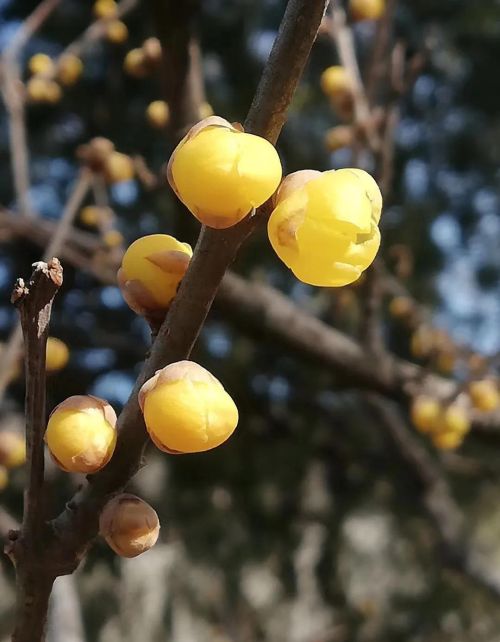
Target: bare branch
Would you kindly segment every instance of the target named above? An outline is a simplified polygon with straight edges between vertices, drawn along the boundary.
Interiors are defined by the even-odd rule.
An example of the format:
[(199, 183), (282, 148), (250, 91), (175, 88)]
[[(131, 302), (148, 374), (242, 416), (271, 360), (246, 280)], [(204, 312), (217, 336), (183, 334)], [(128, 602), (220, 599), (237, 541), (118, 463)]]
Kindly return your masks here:
[(348, 72), (353, 88), (354, 107), (356, 123), (365, 131), (370, 148), (373, 152), (377, 152), (380, 146), (380, 142), (378, 134), (375, 128), (368, 100), (358, 64), (352, 33), (346, 22), (345, 12), (338, 4), (334, 3), (331, 8), (331, 32), (336, 45), (341, 64)]
[(44, 441), (46, 414), (46, 394), (45, 390), (46, 374), (46, 343), (53, 299), (62, 283), (62, 268), (58, 260), (54, 258), (49, 263), (39, 262), (34, 264), (34, 271), (28, 284), (19, 278), (12, 294), (12, 301), (19, 310), (25, 346), (26, 400), (26, 446), (27, 452), (28, 486), (25, 496), (22, 530), (12, 547), (11, 554), (15, 560), (17, 578), (18, 596), (16, 626), (13, 638), (15, 642), (42, 640), (45, 626), (48, 598), (54, 577), (47, 573), (40, 563), (42, 557), (44, 528), (43, 484), (44, 480)]

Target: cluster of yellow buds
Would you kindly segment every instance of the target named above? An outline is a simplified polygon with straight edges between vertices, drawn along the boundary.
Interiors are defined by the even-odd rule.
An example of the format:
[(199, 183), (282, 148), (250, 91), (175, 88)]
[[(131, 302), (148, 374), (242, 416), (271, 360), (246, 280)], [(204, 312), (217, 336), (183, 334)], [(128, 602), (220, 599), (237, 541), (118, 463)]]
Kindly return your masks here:
[(9, 430), (4, 430), (0, 432), (0, 491), (4, 489), (8, 484), (9, 474), (7, 470), (21, 466), (26, 462), (26, 447), (24, 438), (20, 433)]
[(461, 445), (471, 426), (469, 411), (465, 404), (458, 400), (445, 404), (430, 395), (419, 395), (413, 399), (410, 411), (411, 421), (417, 429), (428, 436), (436, 448), (447, 450), (454, 449)]
[(77, 150), (77, 155), (82, 162), (94, 173), (102, 174), (110, 184), (130, 180), (135, 176), (135, 168), (134, 163), (131, 157), (123, 153), (117, 151), (112, 141), (103, 137), (95, 137), (86, 144), (80, 146)]
[(118, 17), (118, 6), (115, 0), (96, 0), (93, 9), (94, 16), (99, 20), (105, 21), (105, 36), (108, 41), (113, 44), (120, 44), (124, 42), (128, 39), (128, 27)]
[(28, 81), (26, 85), (26, 92), (27, 98), (31, 103), (48, 104), (56, 104), (61, 100), (62, 92), (60, 85), (53, 79), (55, 72), (55, 65), (53, 60), (46, 54), (38, 53), (31, 57), (28, 63), (28, 69), (32, 76)]
[(65, 87), (69, 87), (75, 84), (80, 78), (83, 72), (83, 63), (80, 57), (71, 53), (66, 53), (61, 56), (55, 61), (45, 54), (37, 53), (29, 60), (28, 67), (32, 77), (27, 81), (26, 90), (28, 100), (34, 103), (39, 103), (54, 104), (60, 101), (62, 97), (62, 92), (61, 85)]
[(415, 358), (425, 360), (430, 360), (441, 373), (448, 374), (454, 370), (457, 359), (457, 348), (446, 331), (424, 324), (420, 324), (410, 338), (410, 349), (411, 353)]
[(245, 133), (242, 128), (214, 115), (203, 120), (192, 128), (175, 149), (168, 163), (167, 178), (176, 195), (199, 221), (210, 227), (218, 229), (230, 227), (238, 223), (275, 194), (268, 229), (271, 245), (279, 257), (301, 281), (314, 285), (331, 287), (352, 284), (374, 260), (380, 244), (379, 222), (382, 209), (382, 197), (377, 182), (366, 172), (356, 168), (326, 171), (303, 170), (287, 176), (281, 183), (282, 171), (280, 160), (275, 148), (263, 138)]
[(373, 20), (377, 20), (381, 18), (385, 11), (385, 0), (349, 0), (349, 12), (353, 21)]
[(156, 69), (161, 61), (162, 53), (162, 49), (160, 41), (156, 37), (152, 37), (145, 40), (140, 48), (131, 49), (126, 55), (124, 61), (124, 70), (130, 75), (136, 78), (142, 78), (149, 74)]

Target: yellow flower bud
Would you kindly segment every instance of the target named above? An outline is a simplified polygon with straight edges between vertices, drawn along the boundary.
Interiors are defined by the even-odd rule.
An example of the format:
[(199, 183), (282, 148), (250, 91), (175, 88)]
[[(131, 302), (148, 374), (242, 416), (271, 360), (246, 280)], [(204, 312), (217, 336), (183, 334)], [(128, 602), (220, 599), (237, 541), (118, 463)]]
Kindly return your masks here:
[(422, 359), (428, 357), (435, 347), (435, 337), (432, 329), (428, 326), (421, 325), (412, 335), (410, 339), (410, 351), (413, 356), (418, 359)]
[(123, 557), (132, 558), (137, 556), (153, 547), (158, 539), (160, 527), (158, 516), (155, 510), (148, 504), (141, 499), (133, 495), (124, 493), (111, 500), (105, 507), (101, 514), (99, 522), (100, 533), (114, 552)]
[(497, 384), (493, 380), (485, 379), (484, 380), (472, 382), (469, 385), (469, 393), (473, 404), (476, 409), (485, 412), (490, 412), (496, 409), (500, 404), (500, 396)]
[(117, 230), (110, 230), (105, 233), (103, 237), (103, 241), (106, 246), (110, 248), (114, 248), (118, 247), (123, 244), (124, 240), (123, 235)]
[(27, 83), (26, 88), (27, 96), (30, 102), (37, 103), (44, 103), (55, 104), (62, 98), (62, 92), (60, 86), (55, 81), (49, 80), (41, 76), (33, 76)]
[(158, 64), (161, 60), (162, 53), (162, 49), (161, 44), (158, 38), (154, 37), (150, 37), (143, 42), (142, 49), (145, 59), (147, 65), (151, 68)]
[(439, 371), (444, 374), (448, 374), (452, 373), (455, 367), (456, 361), (456, 352), (452, 349), (445, 349), (439, 351), (436, 357), (436, 366)]
[(159, 449), (173, 454), (203, 452), (218, 446), (228, 439), (235, 429), (238, 422), (238, 411), (234, 402), (218, 380), (200, 365), (190, 361), (181, 361), (165, 367), (142, 386), (139, 395), (139, 402), (150, 437)]
[(325, 135), (325, 145), (328, 151), (333, 152), (339, 149), (352, 145), (354, 141), (354, 132), (352, 127), (341, 125), (329, 129)]
[[(365, 269), (373, 262), (380, 244), (380, 234), (378, 228), (382, 200), (376, 183), (367, 173), (355, 168), (324, 172), (318, 175), (309, 171), (295, 173), (285, 179), (276, 199), (277, 204), (268, 222), (268, 232), (270, 241), (279, 258), (288, 266), (299, 280), (312, 285), (330, 287), (344, 286), (357, 280)], [(287, 189), (287, 181), (298, 185), (293, 189)], [(302, 186), (299, 179), (303, 176)]]
[(0, 465), (0, 491), (4, 490), (7, 486), (8, 484), (8, 474), (7, 469), (3, 466)]
[(117, 183), (133, 179), (135, 172), (134, 164), (130, 156), (116, 151), (113, 151), (106, 160), (104, 169), (106, 178), (109, 183)]
[(47, 81), (46, 90), (45, 89), (46, 95), (46, 102), (50, 104), (56, 104), (61, 100), (62, 96), (62, 91), (60, 86), (54, 81)]
[(129, 51), (126, 55), (124, 61), (124, 68), (125, 72), (132, 76), (137, 78), (141, 78), (145, 76), (147, 72), (145, 57), (142, 49), (135, 48)]
[(97, 206), (91, 206), (86, 206), (81, 210), (80, 215), (80, 221), (84, 224), (90, 227), (94, 227), (98, 225), (100, 221), (100, 216), (101, 208)]
[(451, 450), (456, 448), (460, 446), (463, 442), (463, 435), (459, 433), (455, 432), (439, 432), (431, 435), (431, 439), (434, 446), (439, 449), (444, 450)]
[(439, 419), (439, 422), (436, 428), (436, 432), (452, 433), (456, 433), (463, 436), (470, 430), (470, 418), (467, 409), (457, 403), (450, 403), (443, 411)]
[(389, 311), (390, 315), (396, 318), (405, 318), (409, 317), (412, 313), (414, 309), (414, 305), (412, 300), (408, 297), (404, 296), (396, 296), (390, 301), (389, 306)]
[(128, 29), (125, 23), (120, 20), (111, 20), (106, 26), (106, 38), (110, 43), (115, 44), (121, 44), (125, 42), (128, 38)]
[(83, 70), (83, 62), (78, 56), (69, 53), (62, 55), (58, 62), (57, 77), (60, 83), (65, 86), (72, 86), (78, 81), (82, 74)]
[(70, 353), (68, 347), (63, 341), (54, 337), (48, 337), (46, 347), (46, 369), (49, 373), (63, 369), (68, 364)]
[(202, 120), (214, 115), (214, 112), (211, 104), (205, 101), (201, 103), (199, 110), (199, 118)]
[(24, 437), (19, 433), (5, 430), (0, 432), (0, 465), (8, 468), (12, 468), (20, 466), (24, 464), (26, 460), (26, 446)]
[(242, 132), (223, 119), (213, 116), (195, 125), (175, 149), (168, 164), (167, 177), (172, 188), (180, 199), (201, 223), (214, 228), (226, 228), (236, 224), (244, 218), (255, 208), (261, 205), (271, 197), (279, 184), (282, 172), (280, 160), (275, 148), (264, 138)]
[(30, 73), (34, 75), (50, 75), (54, 70), (54, 63), (52, 59), (47, 55), (42, 53), (38, 53), (31, 57), (29, 61), (28, 66)]
[(410, 410), (410, 415), (412, 423), (420, 432), (425, 433), (433, 431), (435, 428), (441, 412), (441, 407), (439, 402), (434, 398), (423, 395), (419, 395), (412, 402)]
[(385, 11), (385, 0), (349, 0), (349, 9), (351, 17), (354, 21), (371, 20), (376, 20), (380, 18)]
[(71, 396), (56, 407), (52, 412), (50, 416), (45, 436), (45, 440), (52, 456), (59, 467), (67, 472), (94, 473), (103, 468), (111, 458), (116, 444), (116, 414), (110, 405), (100, 398), (89, 395), (83, 396)]
[(82, 145), (77, 148), (77, 157), (89, 167), (94, 172), (99, 173), (104, 171), (106, 163), (114, 151), (115, 147), (112, 141), (103, 137), (96, 137), (91, 139), (88, 144)]
[(144, 316), (159, 316), (163, 317), (176, 294), (178, 286), (188, 267), (192, 254), (192, 248), (186, 243), (181, 243), (171, 236), (162, 234), (155, 234), (140, 238), (130, 245), (123, 256), (121, 268), (118, 273), (118, 282), (128, 306), (137, 313)]
[(157, 100), (150, 103), (147, 108), (146, 113), (147, 118), (149, 122), (153, 127), (160, 128), (164, 128), (167, 124), (169, 120), (169, 109), (168, 105), (165, 101), (161, 100)]
[(321, 90), (329, 97), (352, 92), (352, 84), (345, 68), (341, 66), (336, 65), (329, 67), (322, 72), (320, 79)]
[(105, 18), (111, 18), (115, 16), (117, 12), (117, 3), (113, 0), (96, 0), (96, 1), (93, 7), (93, 12), (96, 18), (100, 19)]

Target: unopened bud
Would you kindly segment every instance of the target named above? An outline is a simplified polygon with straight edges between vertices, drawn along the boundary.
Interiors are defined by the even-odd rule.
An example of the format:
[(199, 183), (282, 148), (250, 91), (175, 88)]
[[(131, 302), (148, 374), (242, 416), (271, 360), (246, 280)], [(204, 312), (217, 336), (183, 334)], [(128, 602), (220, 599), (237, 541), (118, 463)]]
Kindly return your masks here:
[(154, 509), (141, 499), (131, 494), (121, 494), (108, 502), (101, 514), (99, 523), (100, 533), (114, 552), (123, 557), (132, 558), (137, 556), (153, 547), (158, 539), (160, 527), (158, 516)]

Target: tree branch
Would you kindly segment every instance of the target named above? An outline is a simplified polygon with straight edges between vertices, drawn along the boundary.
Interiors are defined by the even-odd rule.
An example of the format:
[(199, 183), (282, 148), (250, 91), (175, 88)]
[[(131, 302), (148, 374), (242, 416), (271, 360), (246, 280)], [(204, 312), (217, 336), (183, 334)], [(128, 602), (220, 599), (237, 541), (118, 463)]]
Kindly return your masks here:
[(45, 523), (43, 502), (44, 462), (44, 446), (43, 437), (45, 432), (46, 412), (45, 379), (46, 345), (52, 302), (62, 282), (62, 268), (58, 260), (54, 258), (49, 263), (39, 262), (34, 264), (34, 271), (28, 284), (19, 278), (12, 293), (12, 301), (19, 311), (25, 346), (26, 400), (26, 437), (28, 485), (25, 495), (22, 529), (20, 535), (13, 543), (10, 553), (15, 561), (18, 593), (16, 626), (13, 638), (14, 642), (25, 642), (43, 639), (49, 596), (54, 577), (42, 564)]
[[(52, 524), (55, 537), (50, 555), (62, 555), (70, 572), (76, 566), (96, 533), (99, 512), (110, 497), (120, 491), (140, 465), (143, 450), (148, 440), (137, 397), (140, 387), (158, 369), (174, 361), (188, 357), (200, 331), (226, 269), (234, 259), (240, 246), (256, 226), (258, 217), (254, 216), (227, 230), (203, 229), (187, 274), (182, 283), (178, 294), (157, 337), (128, 402), (120, 415), (118, 443), (112, 460), (101, 472), (92, 477), (88, 486), (75, 496), (66, 509)], [(326, 0), (290, 0), (278, 35), (246, 122), (246, 129), (275, 142), (285, 119), (285, 113), (304, 68), (326, 6)]]
[[(429, 390), (444, 400), (455, 395), (458, 387), (455, 381), (428, 372), (419, 365), (388, 354), (382, 368), (378, 358), (368, 357), (363, 347), (348, 335), (326, 324), (303, 310), (277, 289), (260, 283), (251, 282), (228, 270), (217, 293), (216, 304), (225, 314), (225, 318), (230, 322), (236, 323), (245, 331), (277, 341), (296, 353), (338, 374), (342, 381), (342, 385), (380, 393), (393, 400), (406, 401), (417, 391)], [(93, 253), (97, 248), (97, 242), (89, 248), (86, 234), (83, 245), (79, 248), (79, 231), (73, 230), (68, 243), (60, 249), (61, 256), (73, 265), (90, 273), (101, 282), (108, 284), (116, 284), (116, 266), (96, 269), (91, 260)], [(42, 245), (53, 234), (54, 224), (34, 220), (31, 227), (15, 230)], [(500, 431), (500, 410), (489, 414), (477, 413), (473, 416), (473, 429), (487, 433)], [(381, 286), (396, 295), (407, 294), (402, 285), (379, 265), (381, 273)], [(14, 226), (15, 218), (9, 217)]]
[(438, 463), (411, 432), (403, 424), (395, 409), (386, 401), (374, 395), (367, 396), (368, 405), (390, 437), (396, 450), (406, 469), (420, 487), (420, 496), (423, 508), (433, 523), (440, 540), (443, 556), (447, 564), (486, 590), (497, 600), (500, 596), (500, 581), (485, 566), (478, 563), (477, 554), (468, 541), (464, 531), (465, 518), (460, 508), (453, 498), (446, 478)]

